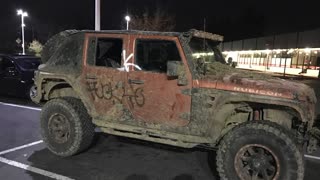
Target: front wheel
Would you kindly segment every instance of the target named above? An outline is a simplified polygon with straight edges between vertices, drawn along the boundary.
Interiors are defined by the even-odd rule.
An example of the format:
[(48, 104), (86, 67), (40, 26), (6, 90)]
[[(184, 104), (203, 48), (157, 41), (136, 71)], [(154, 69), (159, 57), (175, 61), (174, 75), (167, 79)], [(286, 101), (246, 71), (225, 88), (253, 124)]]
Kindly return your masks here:
[(217, 169), (222, 180), (234, 180), (238, 179), (243, 180), (303, 180), (304, 174), (304, 162), (302, 153), (288, 130), (275, 123), (267, 121), (253, 121), (244, 123), (234, 128), (225, 136), (220, 144), (217, 154)]

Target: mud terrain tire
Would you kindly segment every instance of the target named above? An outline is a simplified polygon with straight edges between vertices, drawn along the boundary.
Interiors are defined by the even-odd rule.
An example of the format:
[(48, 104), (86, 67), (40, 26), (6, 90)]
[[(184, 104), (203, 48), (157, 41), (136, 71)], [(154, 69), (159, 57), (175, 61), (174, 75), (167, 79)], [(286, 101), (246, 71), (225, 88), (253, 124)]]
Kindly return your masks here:
[(216, 162), (217, 164), (217, 170), (222, 180), (233, 180), (242, 179), (240, 180), (252, 179), (261, 180), (259, 179), (282, 180), (303, 180), (304, 172), (304, 162), (303, 155), (300, 151), (293, 137), (289, 131), (278, 124), (267, 121), (251, 121), (239, 125), (234, 128), (224, 137), (219, 146)]
[(61, 98), (59, 99), (54, 99), (47, 102), (42, 109), (40, 117), (41, 125), (41, 133), (43, 140), (50, 151), (55, 154), (59, 156), (65, 157), (74, 155), (83, 151), (87, 149), (91, 144), (93, 140), (94, 136), (94, 125), (92, 124), (90, 116), (88, 114), (86, 109), (80, 100), (75, 98)]

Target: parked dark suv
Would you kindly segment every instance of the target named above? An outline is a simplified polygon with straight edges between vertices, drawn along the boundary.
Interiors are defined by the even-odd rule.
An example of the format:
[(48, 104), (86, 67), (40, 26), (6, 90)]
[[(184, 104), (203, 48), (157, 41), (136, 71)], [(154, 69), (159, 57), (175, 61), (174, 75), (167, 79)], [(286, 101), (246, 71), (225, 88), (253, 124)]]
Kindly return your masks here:
[(21, 97), (27, 97), (34, 96), (35, 90), (34, 81), (33, 83), (34, 72), (40, 64), (40, 58), (34, 56), (22, 55), (8, 55), (0, 54), (0, 94), (5, 95), (11, 95)]

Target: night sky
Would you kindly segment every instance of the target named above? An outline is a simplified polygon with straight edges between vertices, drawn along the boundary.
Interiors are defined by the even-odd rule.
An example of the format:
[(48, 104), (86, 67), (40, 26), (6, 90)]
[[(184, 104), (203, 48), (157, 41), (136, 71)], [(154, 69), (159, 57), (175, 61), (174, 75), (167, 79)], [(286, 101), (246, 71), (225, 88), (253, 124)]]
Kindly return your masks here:
[[(191, 28), (203, 29), (203, 21), (206, 17), (206, 26), (207, 31), (221, 34), (225, 36), (226, 40), (233, 40), (289, 32), (308, 30), (314, 28), (320, 27), (320, 5), (316, 1), (268, 0), (249, 0), (245, 1), (237, 0), (226, 0), (222, 1), (210, 0), (199, 0), (193, 1), (171, 0), (101, 0), (101, 25), (102, 29), (120, 29), (124, 16), (128, 11), (130, 15), (136, 12), (140, 12), (147, 8), (151, 11), (157, 6), (160, 6), (170, 14), (176, 17), (176, 31), (186, 31)], [(94, 29), (94, 0), (1, 0), (0, 13), (0, 52), (10, 49), (16, 48), (15, 40), (20, 36), (20, 18), (16, 14), (16, 10), (21, 8), (29, 13), (29, 17), (25, 19), (26, 29), (26, 40), (38, 39), (43, 43), (52, 35), (62, 30), (69, 29)]]

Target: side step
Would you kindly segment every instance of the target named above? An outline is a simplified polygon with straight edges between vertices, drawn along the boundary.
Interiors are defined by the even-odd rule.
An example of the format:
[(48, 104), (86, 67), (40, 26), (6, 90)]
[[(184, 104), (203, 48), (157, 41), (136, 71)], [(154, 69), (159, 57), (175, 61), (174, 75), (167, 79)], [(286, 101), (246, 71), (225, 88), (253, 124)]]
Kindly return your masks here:
[(154, 135), (145, 134), (132, 132), (120, 130), (116, 129), (108, 128), (101, 127), (101, 130), (106, 133), (114, 135), (126, 137), (133, 138), (141, 140), (151, 141), (153, 142), (165, 144), (175, 146), (186, 148), (191, 148), (196, 146), (199, 144), (185, 142), (179, 141), (175, 139), (173, 139), (165, 138)]
[(103, 122), (98, 120), (94, 120), (94, 123), (104, 132), (110, 134), (127, 137), (144, 140), (149, 141), (181, 147), (186, 148), (191, 148), (201, 144), (210, 144), (211, 142), (210, 138), (196, 136), (180, 134), (166, 131), (164, 129), (163, 131), (155, 129), (150, 129), (123, 124), (114, 123), (110, 122)]

